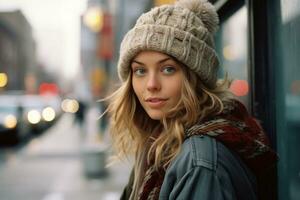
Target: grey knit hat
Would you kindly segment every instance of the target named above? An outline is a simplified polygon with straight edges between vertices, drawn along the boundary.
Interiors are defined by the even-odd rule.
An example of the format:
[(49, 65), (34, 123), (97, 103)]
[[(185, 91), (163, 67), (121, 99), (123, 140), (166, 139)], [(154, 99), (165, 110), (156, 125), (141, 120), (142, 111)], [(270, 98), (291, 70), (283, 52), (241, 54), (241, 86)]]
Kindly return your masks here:
[(123, 82), (128, 77), (130, 70), (130, 63), (135, 56), (140, 52), (146, 50), (152, 50), (168, 54), (184, 64), (191, 70), (197, 73), (202, 82), (209, 88), (214, 87), (217, 79), (217, 73), (219, 62), (214, 47), (213, 35), (217, 29), (219, 21), (218, 16), (213, 5), (205, 0), (180, 0), (172, 5), (165, 5), (151, 9), (152, 10), (141, 15), (134, 26), (125, 36), (121, 44), (120, 51), (120, 55), (118, 65), (118, 75)]

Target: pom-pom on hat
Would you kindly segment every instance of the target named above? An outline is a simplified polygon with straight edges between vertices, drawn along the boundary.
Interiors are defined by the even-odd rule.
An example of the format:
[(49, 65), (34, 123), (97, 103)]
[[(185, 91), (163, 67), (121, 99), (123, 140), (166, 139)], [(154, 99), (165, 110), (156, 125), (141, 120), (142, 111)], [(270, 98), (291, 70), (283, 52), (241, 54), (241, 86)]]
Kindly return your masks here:
[(217, 30), (219, 21), (218, 16), (213, 5), (205, 0), (178, 0), (174, 5), (165, 5), (153, 8), (148, 12), (141, 15), (134, 26), (125, 36), (121, 44), (120, 51), (120, 55), (118, 65), (118, 72), (119, 76), (122, 81), (126, 80), (130, 72), (130, 61), (140, 52), (146, 50), (152, 50), (167, 54), (175, 58), (197, 74), (202, 82), (209, 88), (215, 87), (219, 62), (214, 47), (213, 35)]

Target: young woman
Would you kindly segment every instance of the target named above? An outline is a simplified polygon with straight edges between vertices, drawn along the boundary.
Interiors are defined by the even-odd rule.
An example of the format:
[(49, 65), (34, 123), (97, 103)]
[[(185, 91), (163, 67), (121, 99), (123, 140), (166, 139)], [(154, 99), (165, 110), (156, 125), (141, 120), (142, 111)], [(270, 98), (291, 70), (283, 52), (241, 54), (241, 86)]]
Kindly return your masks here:
[(214, 47), (213, 37), (218, 25), (218, 17), (213, 6), (206, 1), (194, 0), (181, 0), (172, 5), (166, 5), (155, 8), (141, 16), (133, 28), (126, 35), (122, 41), (118, 66), (119, 75), (122, 81), (121, 87), (112, 95), (108, 110), (111, 116), (111, 133), (118, 157), (122, 158), (132, 154), (136, 159), (129, 183), (125, 189), (121, 199), (177, 199), (188, 200), (199, 199), (203, 200), (226, 199), (257, 199), (257, 187), (256, 176), (275, 162), (276, 156), (268, 146), (267, 138), (259, 125), (253, 118), (249, 116), (244, 106), (239, 102), (230, 98), (227, 81), (217, 82), (218, 59)]

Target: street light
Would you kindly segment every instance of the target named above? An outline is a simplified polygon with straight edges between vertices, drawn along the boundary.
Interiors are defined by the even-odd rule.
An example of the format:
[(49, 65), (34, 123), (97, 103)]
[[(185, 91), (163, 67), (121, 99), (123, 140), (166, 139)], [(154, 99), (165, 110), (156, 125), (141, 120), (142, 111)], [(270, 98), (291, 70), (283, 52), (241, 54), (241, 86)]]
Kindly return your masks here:
[(8, 77), (7, 77), (6, 73), (0, 73), (0, 88), (3, 87), (5, 87), (6, 86), (8, 81)]
[(103, 25), (103, 14), (102, 10), (98, 7), (90, 7), (92, 8), (88, 8), (88, 9), (84, 15), (83, 22), (84, 20), (84, 24), (94, 32), (98, 32), (102, 29)]

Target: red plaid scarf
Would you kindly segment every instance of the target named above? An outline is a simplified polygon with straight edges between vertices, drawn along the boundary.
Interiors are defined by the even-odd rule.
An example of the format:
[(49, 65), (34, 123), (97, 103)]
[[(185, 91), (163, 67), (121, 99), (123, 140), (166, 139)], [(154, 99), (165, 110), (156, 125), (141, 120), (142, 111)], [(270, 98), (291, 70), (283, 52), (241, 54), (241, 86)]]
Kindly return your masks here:
[[(260, 174), (261, 171), (269, 166), (274, 164), (277, 160), (277, 156), (273, 150), (269, 147), (269, 143), (267, 138), (261, 127), (255, 119), (248, 115), (246, 108), (239, 101), (233, 101), (230, 103), (226, 103), (224, 110), (221, 114), (203, 122), (195, 125), (186, 131), (186, 138), (187, 138), (193, 135), (207, 135), (213, 137), (222, 143), (230, 149), (236, 152), (255, 174)], [(145, 172), (139, 192), (138, 199), (141, 200), (158, 200), (160, 189), (164, 179), (165, 171), (162, 167), (159, 171), (154, 169), (154, 159), (149, 163), (145, 161)]]

